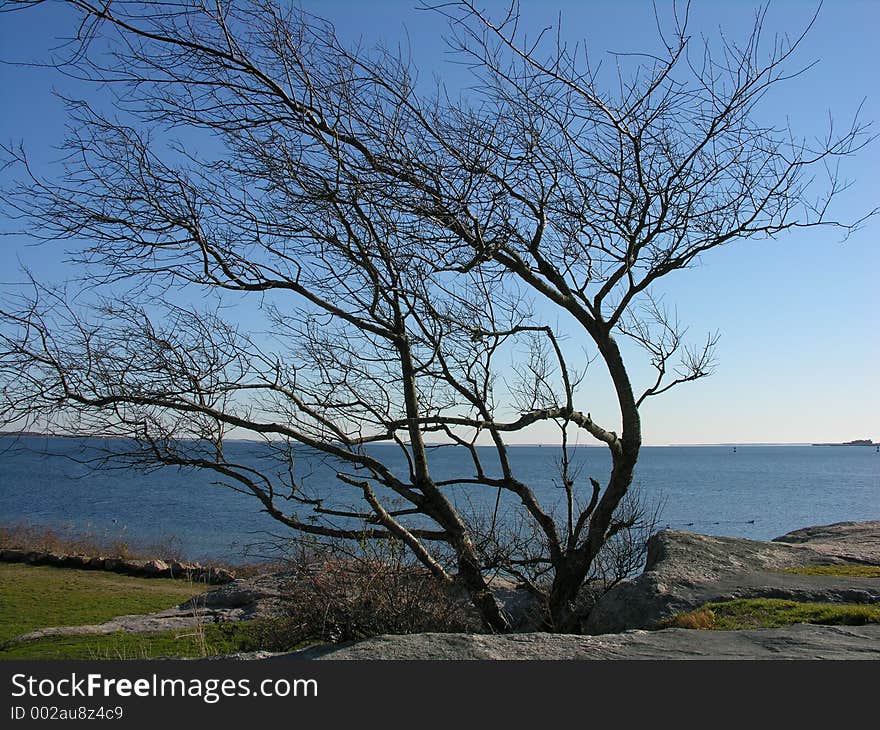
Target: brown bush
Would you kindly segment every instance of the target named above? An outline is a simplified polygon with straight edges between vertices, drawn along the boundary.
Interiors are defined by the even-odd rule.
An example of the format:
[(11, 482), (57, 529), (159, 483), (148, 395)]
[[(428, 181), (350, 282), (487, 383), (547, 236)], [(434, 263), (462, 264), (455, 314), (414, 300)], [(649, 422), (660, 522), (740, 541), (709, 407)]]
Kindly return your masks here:
[[(25, 550), (37, 553), (53, 553), (58, 555), (100, 557), (118, 560), (160, 560), (170, 563), (192, 563), (182, 556), (178, 541), (174, 538), (152, 543), (134, 543), (117, 536), (100, 534), (93, 530), (57, 529), (23, 522), (9, 525), (0, 525), (0, 550), (7, 549)], [(205, 567), (226, 569), (241, 578), (281, 569), (281, 564), (258, 563), (236, 564), (214, 561), (210, 561)]]
[(707, 630), (713, 628), (715, 621), (715, 613), (710, 609), (703, 608), (686, 613), (678, 614), (665, 620), (660, 624), (661, 628), (678, 628)]
[(357, 554), (338, 545), (325, 545), (301, 552), (295, 559), (288, 556), (289, 580), (284, 589), (288, 616), (277, 621), (263, 622), (258, 628), (260, 649), (281, 650), (308, 643), (349, 641), (382, 634), (401, 634), (427, 632), (482, 632), (481, 623), (466, 593), (457, 586), (444, 584), (411, 560), (401, 545), (384, 542), (376, 545), (362, 546)]

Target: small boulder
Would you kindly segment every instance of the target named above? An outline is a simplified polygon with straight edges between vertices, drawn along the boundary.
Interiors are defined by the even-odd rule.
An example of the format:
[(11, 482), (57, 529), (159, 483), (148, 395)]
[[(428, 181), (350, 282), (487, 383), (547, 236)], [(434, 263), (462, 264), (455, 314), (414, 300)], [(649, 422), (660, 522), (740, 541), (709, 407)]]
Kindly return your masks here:
[(208, 578), (208, 582), (212, 584), (223, 584), (231, 582), (235, 579), (235, 574), (232, 572), (223, 568), (213, 568)]
[(120, 562), (120, 572), (130, 575), (144, 575), (145, 568), (147, 561), (134, 559), (125, 559)]
[(171, 572), (169, 566), (165, 561), (158, 559), (155, 559), (147, 561), (143, 567), (143, 573), (149, 577), (170, 577)]
[(84, 569), (87, 565), (90, 559), (89, 556), (81, 555), (66, 555), (62, 562), (63, 567), (79, 569)]

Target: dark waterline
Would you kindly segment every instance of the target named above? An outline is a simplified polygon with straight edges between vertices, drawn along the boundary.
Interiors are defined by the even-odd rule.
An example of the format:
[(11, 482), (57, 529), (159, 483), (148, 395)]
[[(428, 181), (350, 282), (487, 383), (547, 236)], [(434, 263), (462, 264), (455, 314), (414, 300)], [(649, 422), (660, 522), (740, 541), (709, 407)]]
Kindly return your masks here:
[[(74, 439), (23, 438), (16, 440), (0, 436), (0, 523), (23, 522), (75, 532), (88, 532), (109, 540), (120, 539), (135, 545), (171, 543), (189, 558), (239, 561), (256, 552), (245, 548), (265, 541), (267, 534), (284, 535), (285, 528), (262, 512), (256, 499), (216, 485), (208, 474), (164, 468), (146, 474), (129, 469), (97, 473), (64, 457), (74, 454), (84, 442)], [(644, 447), (633, 483), (650, 503), (662, 503), (660, 527), (765, 540), (805, 526), (852, 520), (880, 519), (880, 456), (873, 447), (838, 446), (739, 446), (734, 453), (732, 446), (686, 447)], [(562, 491), (554, 477), (559, 450), (546, 447), (513, 447), (509, 454), (520, 479), (531, 486), (545, 504), (559, 503)], [(574, 457), (584, 483), (589, 475), (604, 481), (610, 463), (605, 449), (580, 448)], [(432, 471), (437, 478), (463, 467), (463, 454), (455, 449), (432, 450)], [(317, 458), (308, 468), (312, 485), (331, 493), (339, 493), (330, 467)], [(461, 489), (452, 494), (456, 501), (483, 507), (494, 503), (495, 494)], [(228, 446), (243, 459), (258, 458), (262, 445), (239, 441)], [(405, 468), (392, 447), (375, 447), (396, 470)], [(485, 453), (488, 462), (493, 452), (487, 446)]]

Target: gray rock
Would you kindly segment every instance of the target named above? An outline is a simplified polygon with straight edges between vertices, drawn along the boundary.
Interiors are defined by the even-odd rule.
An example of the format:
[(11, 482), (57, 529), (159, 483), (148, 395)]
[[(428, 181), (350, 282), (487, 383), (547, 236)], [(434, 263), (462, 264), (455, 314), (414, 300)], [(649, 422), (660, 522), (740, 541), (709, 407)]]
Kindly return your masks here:
[(774, 539), (775, 542), (805, 546), (822, 553), (851, 561), (869, 564), (880, 565), (880, 522), (845, 522), (824, 526), (817, 526), (800, 529)]
[(781, 571), (787, 568), (819, 564), (844, 564), (852, 561), (851, 555), (859, 555), (862, 562), (880, 562), (871, 558), (873, 541), (880, 540), (880, 522), (844, 523), (818, 528), (798, 542), (775, 541), (765, 542), (664, 530), (651, 537), (645, 571), (637, 578), (621, 583), (600, 599), (588, 618), (584, 629), (591, 634), (611, 633), (637, 628), (654, 628), (665, 618), (679, 612), (691, 610), (707, 602), (746, 598), (779, 598), (802, 601), (880, 603), (880, 580), (870, 579), (786, 574)]
[(281, 661), (309, 659), (332, 660), (552, 660), (763, 659), (880, 659), (880, 625), (845, 627), (797, 625), (788, 628), (739, 631), (697, 631), (682, 629), (651, 631), (636, 630), (618, 634), (587, 636), (538, 633), (502, 635), (448, 634), (421, 634), (376, 637), (352, 644), (316, 647), (292, 653), (267, 657), (266, 661)]
[(43, 628), (16, 637), (7, 642), (11, 644), (50, 636), (65, 635), (97, 635), (121, 632), (141, 634), (190, 629), (200, 624), (211, 623), (220, 619), (214, 612), (189, 610), (175, 608), (146, 615), (131, 615), (116, 617), (100, 624), (92, 625), (68, 626)]
[(245, 579), (235, 580), (209, 592), (199, 595), (180, 605), (181, 609), (201, 608), (216, 612), (228, 611), (234, 609), (240, 610), (242, 614), (250, 618), (254, 618), (265, 615), (277, 615), (280, 611), (280, 605), (283, 601), (285, 593), (285, 584), (293, 579), (292, 574), (282, 573), (273, 573)]

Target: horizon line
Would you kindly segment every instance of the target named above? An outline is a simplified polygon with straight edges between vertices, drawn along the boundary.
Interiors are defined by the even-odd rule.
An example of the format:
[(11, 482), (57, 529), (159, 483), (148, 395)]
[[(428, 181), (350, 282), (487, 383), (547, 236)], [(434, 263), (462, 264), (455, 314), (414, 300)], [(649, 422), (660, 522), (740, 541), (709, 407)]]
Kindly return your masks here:
[[(645, 443), (641, 444), (643, 448), (705, 447), (776, 446), (856, 446), (860, 445), (873, 446), (880, 445), (871, 439), (864, 439), (870, 443), (862, 444), (842, 441), (838, 442), (760, 442), (738, 441), (712, 442)], [(44, 433), (28, 431), (0, 431), (0, 437), (12, 437), (17, 436), (51, 438), (127, 438), (122, 436), (70, 434)], [(507, 448), (528, 447), (560, 447), (560, 442), (522, 442), (505, 444)], [(607, 448), (604, 444), (594, 443), (572, 444), (570, 448)], [(262, 443), (260, 439), (230, 437), (223, 440), (243, 442)], [(425, 446), (429, 448), (454, 445), (452, 442), (426, 442)], [(493, 446), (490, 444), (476, 444), (480, 446)]]

